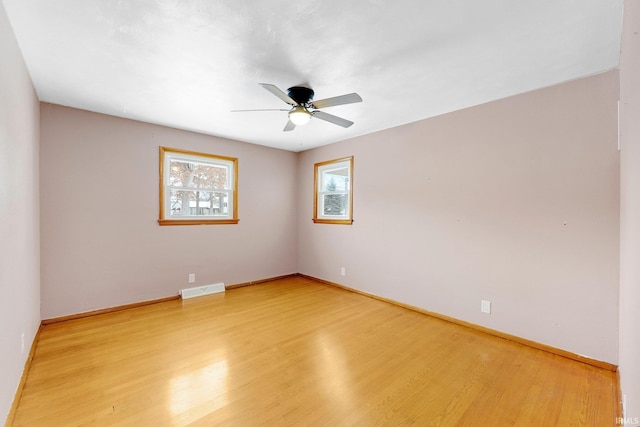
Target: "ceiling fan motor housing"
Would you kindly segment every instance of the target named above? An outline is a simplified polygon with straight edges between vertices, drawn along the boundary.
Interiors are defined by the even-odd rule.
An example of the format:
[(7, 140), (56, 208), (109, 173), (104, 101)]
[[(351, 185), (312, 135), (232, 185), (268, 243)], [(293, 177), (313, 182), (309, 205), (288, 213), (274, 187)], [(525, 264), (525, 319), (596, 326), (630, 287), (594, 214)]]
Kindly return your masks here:
[(304, 105), (310, 103), (312, 100), (314, 95), (314, 91), (310, 88), (299, 86), (293, 86), (288, 89), (288, 93), (289, 97), (296, 101), (299, 104)]

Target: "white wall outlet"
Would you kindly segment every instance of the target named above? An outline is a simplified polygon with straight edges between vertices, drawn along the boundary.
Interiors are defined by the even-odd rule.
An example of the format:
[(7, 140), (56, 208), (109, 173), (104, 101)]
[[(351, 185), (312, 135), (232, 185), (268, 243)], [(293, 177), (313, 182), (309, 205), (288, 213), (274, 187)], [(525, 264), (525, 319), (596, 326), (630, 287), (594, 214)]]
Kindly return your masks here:
[(491, 302), (487, 300), (482, 300), (481, 303), (481, 312), (483, 313), (490, 314), (491, 312)]
[(190, 273), (188, 276), (188, 283), (195, 283), (196, 279), (195, 277), (195, 273)]
[(23, 332), (21, 335), (21, 355), (24, 354), (25, 348), (25, 336)]
[(346, 270), (345, 267), (341, 267), (340, 271), (340, 275), (343, 276), (347, 275), (346, 274)]

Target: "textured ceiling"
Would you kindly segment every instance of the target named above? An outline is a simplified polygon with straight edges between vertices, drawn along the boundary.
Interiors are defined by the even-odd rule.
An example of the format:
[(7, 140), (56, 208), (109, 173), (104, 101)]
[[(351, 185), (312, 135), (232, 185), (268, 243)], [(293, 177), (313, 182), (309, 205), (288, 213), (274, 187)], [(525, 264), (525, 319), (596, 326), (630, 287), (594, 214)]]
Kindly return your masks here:
[[(616, 68), (619, 61), (623, 0), (399, 0), (391, 2), (379, 0), (260, 0), (3, 0), (38, 95), (42, 101), (294, 151), (300, 151)], [(357, 91), (364, 102), (328, 108), (324, 111), (356, 122), (347, 129), (313, 118), (310, 123), (285, 134), (286, 111), (231, 113), (231, 109), (288, 108), (284, 103), (257, 84), (270, 82), (284, 90), (293, 85), (307, 84), (315, 90), (317, 100)]]

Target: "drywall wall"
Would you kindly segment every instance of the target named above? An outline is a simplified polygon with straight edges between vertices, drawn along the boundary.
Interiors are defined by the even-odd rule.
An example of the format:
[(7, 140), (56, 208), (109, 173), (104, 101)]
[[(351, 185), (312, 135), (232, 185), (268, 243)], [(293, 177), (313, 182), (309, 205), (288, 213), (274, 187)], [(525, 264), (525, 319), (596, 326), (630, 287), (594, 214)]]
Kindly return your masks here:
[(626, 425), (640, 425), (640, 336), (640, 118), (640, 0), (626, 0), (625, 4), (621, 58), (620, 83), (621, 116), (620, 120), (621, 150), (621, 232), (620, 329), (620, 366), (621, 386), (625, 403), (625, 418), (629, 421)]
[[(41, 104), (41, 139), (42, 315), (44, 319), (176, 295), (179, 289), (222, 282), (232, 284), (268, 278), (297, 272), (297, 205), (290, 195), (296, 193), (296, 153), (289, 152), (48, 104)], [(239, 223), (235, 225), (159, 226), (159, 145), (239, 158)], [(188, 273), (196, 273), (196, 284), (188, 284)]]
[(32, 343), (39, 325), (40, 315), (38, 164), (39, 107), (37, 98), (17, 44), (8, 21), (3, 5), (0, 1), (0, 296), (0, 389), (0, 420), (6, 420)]
[[(618, 73), (613, 71), (300, 153), (299, 167), (299, 272), (606, 362), (617, 363), (619, 252), (619, 154), (617, 148)], [(349, 226), (312, 223), (313, 163), (354, 155), (354, 223)], [(492, 301), (491, 315), (480, 312), (481, 299)]]

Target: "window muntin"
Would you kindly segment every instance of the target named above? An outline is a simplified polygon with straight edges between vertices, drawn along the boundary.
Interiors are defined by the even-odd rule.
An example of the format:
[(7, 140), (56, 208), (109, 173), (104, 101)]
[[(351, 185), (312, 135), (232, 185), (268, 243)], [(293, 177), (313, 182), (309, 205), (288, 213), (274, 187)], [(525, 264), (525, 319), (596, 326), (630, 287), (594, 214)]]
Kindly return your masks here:
[(210, 224), (230, 224), (238, 222), (237, 211), (237, 159), (233, 158), (168, 148), (160, 146), (160, 215), (159, 224), (164, 225)]
[(314, 185), (315, 189), (314, 208), (314, 216), (313, 221), (317, 223), (348, 224), (352, 224), (352, 179), (353, 157), (339, 159), (315, 164), (314, 171)]

